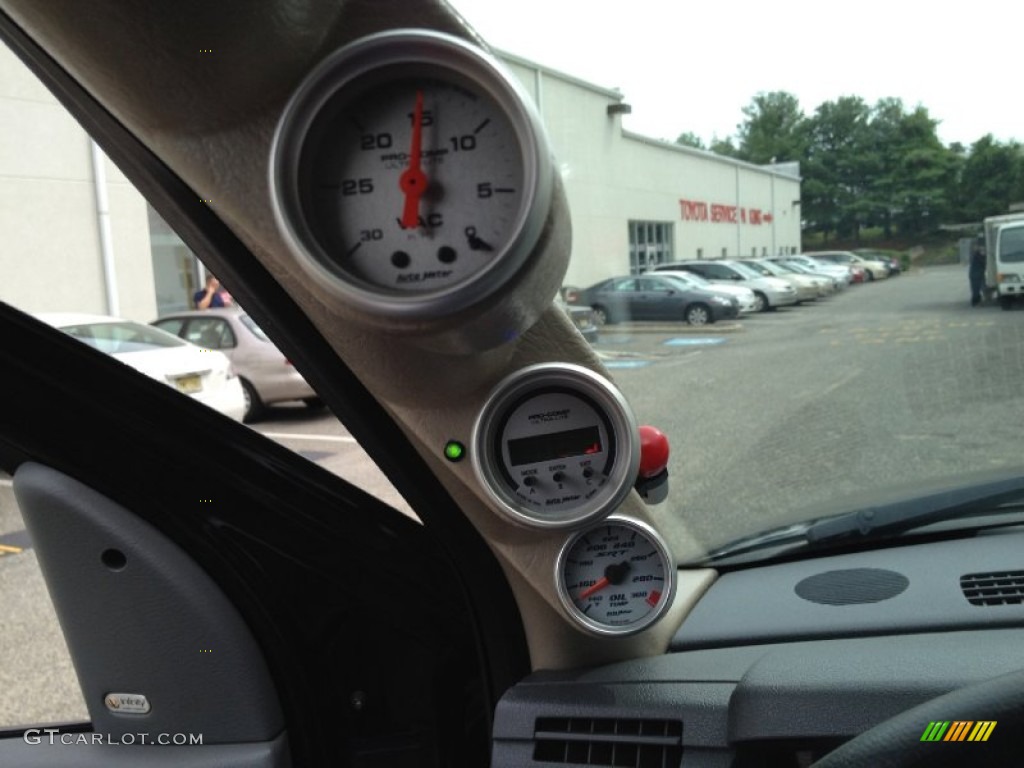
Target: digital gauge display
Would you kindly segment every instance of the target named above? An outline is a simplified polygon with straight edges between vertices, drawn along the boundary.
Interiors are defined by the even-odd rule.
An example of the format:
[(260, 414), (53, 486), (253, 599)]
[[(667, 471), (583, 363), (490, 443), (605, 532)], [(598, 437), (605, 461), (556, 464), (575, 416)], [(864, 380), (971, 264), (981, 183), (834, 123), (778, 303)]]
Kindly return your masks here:
[(574, 534), (561, 549), (556, 566), (556, 580), (560, 599), (570, 617), (587, 632), (599, 635), (626, 635), (641, 631), (659, 619), (670, 604), (674, 594), (676, 567), (664, 542), (653, 528), (639, 521), (612, 515), (606, 521)]
[(537, 527), (572, 527), (608, 514), (621, 503), (634, 484), (639, 460), (638, 430), (630, 408), (616, 388), (604, 378), (581, 366), (554, 363), (532, 366), (507, 377), (492, 393), (478, 418), (474, 433), (474, 468), (498, 509), (517, 522)]
[(598, 428), (594, 426), (537, 436), (510, 440), (508, 444), (509, 457), (512, 465), (516, 466), (579, 456), (592, 456), (601, 453), (601, 434)]

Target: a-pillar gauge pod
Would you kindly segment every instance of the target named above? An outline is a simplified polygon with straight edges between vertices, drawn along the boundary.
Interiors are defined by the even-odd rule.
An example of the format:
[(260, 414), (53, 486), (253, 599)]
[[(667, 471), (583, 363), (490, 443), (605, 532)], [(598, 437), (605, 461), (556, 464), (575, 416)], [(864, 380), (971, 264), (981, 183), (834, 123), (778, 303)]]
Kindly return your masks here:
[(428, 346), (462, 353), (492, 347), (519, 336), (549, 306), (563, 276), (568, 257), (568, 239), (553, 244), (545, 234), (554, 203), (562, 199), (543, 129), (527, 94), (492, 56), (462, 39), (427, 30), (404, 30), (365, 37), (332, 54), (313, 70), (289, 102), (276, 132), (271, 159), (271, 185), (277, 222), (295, 258), (344, 312), (375, 327), (421, 338)]

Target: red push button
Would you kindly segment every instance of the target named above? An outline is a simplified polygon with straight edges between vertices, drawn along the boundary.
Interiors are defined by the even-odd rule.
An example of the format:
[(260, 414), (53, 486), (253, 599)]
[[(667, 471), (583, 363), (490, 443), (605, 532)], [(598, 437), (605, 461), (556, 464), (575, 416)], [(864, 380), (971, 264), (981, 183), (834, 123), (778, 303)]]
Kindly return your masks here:
[(661, 473), (667, 466), (670, 452), (669, 443), (666, 435), (657, 428), (647, 425), (642, 425), (639, 429), (641, 455), (638, 473), (640, 478), (651, 478)]

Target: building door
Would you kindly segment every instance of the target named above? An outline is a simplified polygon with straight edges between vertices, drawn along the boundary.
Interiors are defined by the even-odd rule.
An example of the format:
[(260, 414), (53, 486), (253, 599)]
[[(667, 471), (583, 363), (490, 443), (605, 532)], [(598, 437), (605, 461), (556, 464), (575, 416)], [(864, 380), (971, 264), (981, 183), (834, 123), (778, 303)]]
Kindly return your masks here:
[(194, 308), (193, 299), (194, 293), (200, 289), (202, 282), (197, 259), (184, 243), (156, 213), (151, 207), (147, 206), (149, 214), (149, 222), (151, 249), (158, 315), (166, 314)]
[(674, 252), (673, 224), (668, 222), (629, 221), (630, 274), (641, 274), (659, 264), (673, 261)]

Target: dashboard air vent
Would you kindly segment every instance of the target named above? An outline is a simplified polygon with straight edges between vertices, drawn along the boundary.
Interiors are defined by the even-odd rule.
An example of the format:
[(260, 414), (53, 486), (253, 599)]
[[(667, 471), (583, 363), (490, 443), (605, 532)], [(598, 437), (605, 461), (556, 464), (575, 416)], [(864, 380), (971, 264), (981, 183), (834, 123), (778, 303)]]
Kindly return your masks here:
[(1024, 603), (1024, 571), (1008, 571), (1000, 572), (969, 574), (961, 576), (960, 581), (962, 591), (968, 602), (974, 605), (1004, 605)]
[(680, 764), (682, 756), (682, 722), (669, 720), (594, 718), (537, 718), (535, 725), (534, 762), (632, 768), (673, 768)]

